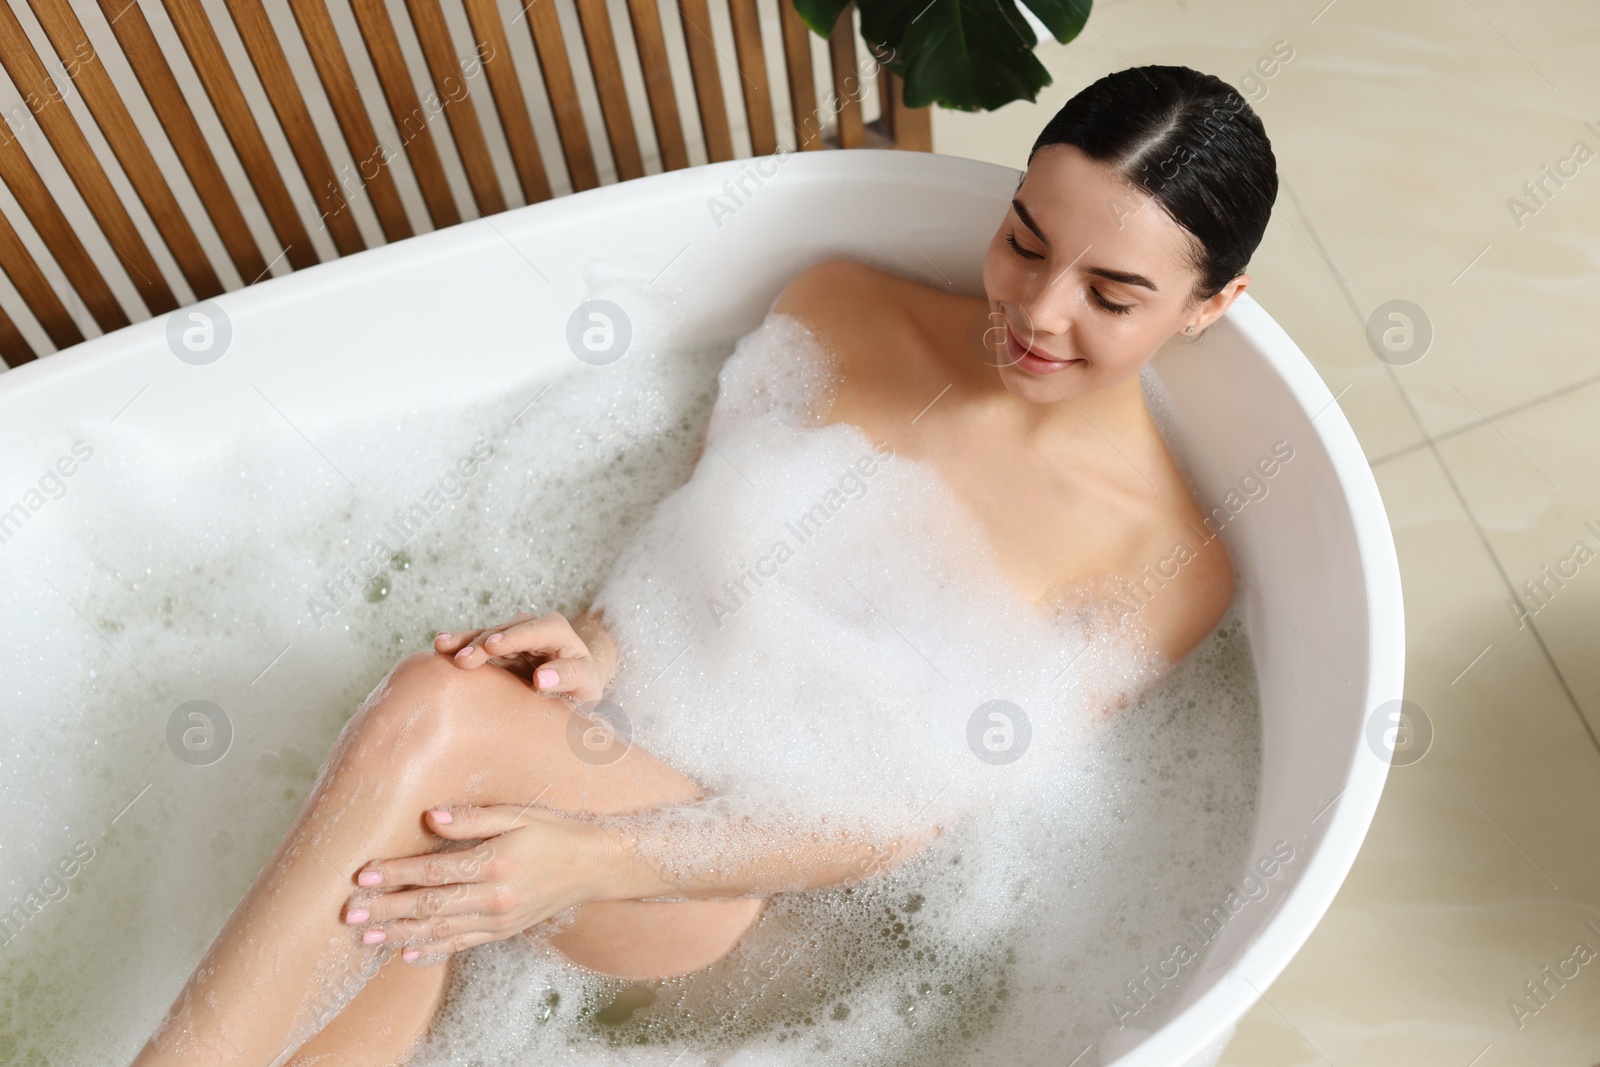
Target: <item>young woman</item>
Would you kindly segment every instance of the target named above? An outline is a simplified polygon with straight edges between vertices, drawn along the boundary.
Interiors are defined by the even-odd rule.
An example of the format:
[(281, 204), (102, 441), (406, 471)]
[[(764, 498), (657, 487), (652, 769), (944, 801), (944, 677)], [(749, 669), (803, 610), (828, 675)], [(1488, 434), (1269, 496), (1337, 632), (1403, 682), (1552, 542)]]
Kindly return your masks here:
[[(297, 820), (184, 987), (136, 1064), (393, 1064), (427, 1029), (441, 998), (452, 952), (511, 936), (561, 912), (574, 916), (550, 940), (573, 964), (640, 980), (697, 971), (726, 954), (756, 918), (773, 886), (800, 889), (852, 882), (918, 851), (930, 835), (888, 840), (816, 834), (803, 849), (750, 843), (741, 860), (695, 876), (659, 864), (602, 817), (689, 804), (704, 796), (695, 779), (635, 744), (613, 762), (587, 760), (569, 741), (574, 702), (598, 702), (617, 672), (618, 650), (599, 612), (521, 616), (489, 629), (439, 634), (432, 650), (403, 658), (345, 726)], [(1201, 528), (1201, 514), (1145, 405), (1138, 372), (1171, 337), (1193, 337), (1224, 313), (1250, 280), (1243, 271), (1265, 228), (1276, 193), (1275, 159), (1258, 117), (1224, 81), (1183, 67), (1149, 66), (1108, 75), (1074, 96), (1040, 133), (1013, 201), (984, 257), (984, 298), (965, 298), (839, 259), (807, 268), (781, 292), (771, 311), (805, 325), (836, 369), (824, 424), (851, 424), (898, 455), (931, 466), (978, 521), (1007, 580), (1032, 604), (1059, 590), (1140, 579), (1140, 568)], [(1235, 579), (1222, 542), (1212, 539), (1137, 614), (1142, 634), (1171, 666), (1211, 632), (1231, 600)]]

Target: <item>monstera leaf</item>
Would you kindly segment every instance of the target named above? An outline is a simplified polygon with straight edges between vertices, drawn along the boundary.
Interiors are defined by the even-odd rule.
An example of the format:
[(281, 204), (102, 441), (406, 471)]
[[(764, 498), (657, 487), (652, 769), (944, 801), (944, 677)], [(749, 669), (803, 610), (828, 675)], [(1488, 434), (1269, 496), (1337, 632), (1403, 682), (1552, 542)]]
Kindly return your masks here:
[[(1035, 100), (1038, 90), (1053, 80), (1031, 51), (1038, 40), (1013, 0), (857, 0), (862, 34), (881, 63), (904, 80), (903, 102), (910, 108), (936, 103), (948, 108), (971, 111), (994, 110), (1017, 99)], [(1073, 40), (1086, 24), (1092, 0), (1023, 0), (1057, 40), (1063, 43)], [(812, 30), (826, 39), (849, 0), (792, 0), (798, 12)]]

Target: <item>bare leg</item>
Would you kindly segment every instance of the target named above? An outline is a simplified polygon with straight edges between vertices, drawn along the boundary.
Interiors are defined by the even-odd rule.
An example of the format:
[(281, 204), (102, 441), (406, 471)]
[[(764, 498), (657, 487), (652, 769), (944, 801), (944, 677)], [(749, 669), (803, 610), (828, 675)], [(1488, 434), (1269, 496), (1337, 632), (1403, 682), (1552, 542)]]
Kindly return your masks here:
[[(690, 801), (699, 794), (693, 782), (636, 745), (612, 765), (594, 766), (576, 757), (565, 741), (570, 710), (559, 700), (538, 695), (517, 677), (493, 665), (466, 672), (431, 650), (404, 658), (344, 728), (294, 825), (215, 940), (134, 1065), (197, 1064), (267, 1066), (303, 1039), (330, 1005), (323, 993), (331, 979), (355, 973), (385, 946), (361, 946), (353, 929), (341, 922), (341, 905), (354, 889), (356, 870), (373, 859), (421, 853), (440, 846), (420, 820), (427, 808), (461, 802), (484, 804), (532, 801), (563, 812), (616, 813)], [(587, 904), (553, 943), (578, 964), (625, 977), (657, 977), (697, 970), (724, 956), (760, 912), (762, 900), (732, 899), (670, 903), (622, 901)], [(442, 989), (446, 968), (418, 968), (393, 958), (319, 1037), (306, 1043), (295, 1063), (390, 1063), (425, 1030)]]

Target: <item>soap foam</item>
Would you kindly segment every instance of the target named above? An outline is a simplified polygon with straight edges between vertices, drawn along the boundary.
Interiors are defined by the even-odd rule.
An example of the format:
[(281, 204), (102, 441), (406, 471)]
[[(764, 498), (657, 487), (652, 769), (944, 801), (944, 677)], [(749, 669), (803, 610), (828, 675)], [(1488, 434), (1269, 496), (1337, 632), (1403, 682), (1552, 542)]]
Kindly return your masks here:
[[(4, 896), (29, 914), (0, 948), (0, 1060), (98, 1063), (140, 1045), (293, 817), (338, 729), (398, 657), (425, 646), (435, 630), (498, 622), (520, 610), (577, 612), (598, 596), (624, 656), (610, 695), (633, 719), (634, 739), (706, 787), (708, 828), (723, 806), (802, 827), (816, 818), (884, 835), (939, 824), (939, 839), (898, 866), (853, 886), (777, 895), (731, 955), (699, 973), (661, 982), (625, 983), (568, 965), (537, 931), (458, 957), (444, 1009), (413, 1064), (838, 1062), (1058, 1062), (1102, 1063), (1122, 1031), (1107, 1004), (1241, 869), (1251, 826), (1259, 755), (1254, 674), (1237, 608), (1154, 692), (1107, 724), (1094, 724), (1091, 704), (1149, 671), (1149, 658), (1118, 635), (1084, 633), (1023, 603), (983, 561), (979, 530), (921, 466), (882, 454), (854, 427), (816, 427), (809, 414), (827, 387), (791, 323), (772, 316), (729, 360), (727, 346), (635, 351), (611, 368), (577, 368), (472, 410), (432, 411), (318, 440), (360, 490), (305, 457), (304, 441), (270, 418), (241, 429), (238, 442), (182, 457), (165, 454), (130, 423), (95, 427), (96, 479), (7, 561), (50, 582), (17, 582), (17, 609), (5, 624), (8, 695), (20, 709), (3, 786), (10, 808), (38, 814), (0, 829)], [(196, 696), (216, 702), (233, 724), (232, 750), (215, 766), (186, 766), (167, 750), (170, 711)], [(1009, 765), (984, 762), (967, 744), (972, 712), (995, 697), (1024, 708), (1033, 732), (1025, 755)], [(724, 584), (749, 573), (790, 521), (840, 499), (782, 562), (763, 564), (733, 602)], [(96, 849), (61, 899), (31, 907), (41, 879), (81, 839)], [(672, 532), (735, 495), (743, 502), (691, 542)], [(444, 478), (486, 441), (493, 452), (469, 477)], [(703, 861), (693, 836), (664, 863)], [(358, 572), (355, 592), (329, 593), (347, 567)], [(715, 446), (694, 463), (708, 421)], [(427, 521), (393, 526), (420, 505)], [(364, 567), (378, 539), (390, 553)]]

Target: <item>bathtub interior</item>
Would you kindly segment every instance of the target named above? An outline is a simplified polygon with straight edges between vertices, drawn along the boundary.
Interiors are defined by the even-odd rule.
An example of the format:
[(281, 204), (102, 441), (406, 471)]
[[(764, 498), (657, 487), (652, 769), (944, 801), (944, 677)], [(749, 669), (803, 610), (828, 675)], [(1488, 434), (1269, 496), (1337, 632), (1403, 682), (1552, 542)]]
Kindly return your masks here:
[[(29, 483), (72, 443), (75, 428), (91, 428), (136, 403), (140, 427), (169, 444), (173, 461), (228, 437), (262, 398), (295, 414), (296, 427), (313, 441), (404, 418), (422, 402), (447, 408), (505, 394), (560, 374), (597, 372), (574, 361), (565, 339), (568, 318), (582, 300), (609, 298), (628, 310), (636, 337), (733, 339), (757, 325), (786, 280), (805, 265), (834, 255), (860, 259), (963, 293), (981, 293), (981, 258), (1017, 182), (1013, 170), (945, 157), (866, 151), (788, 156), (732, 214), (711, 211), (708, 200), (751, 164), (740, 162), (665, 174), (495, 216), (296, 273), (218, 299), (233, 333), (224, 357), (202, 367), (180, 362), (168, 348), (165, 319), (145, 322), (0, 377), (0, 473), (9, 487)], [(1185, 1063), (1215, 1043), (1300, 946), (1333, 897), (1370, 819), (1387, 765), (1362, 742), (1366, 711), (1399, 692), (1397, 580), (1394, 576), (1382, 511), (1343, 415), (1287, 336), (1248, 295), (1200, 340), (1169, 345), (1153, 364), (1174, 416), (1170, 427), (1203, 503), (1217, 504), (1233, 491), (1249, 501), (1222, 529), (1237, 568), (1261, 691), (1263, 763), (1251, 857), (1265, 857), (1282, 841), (1295, 850), (1264, 898), (1248, 903), (1222, 926), (1183, 996), (1115, 1050), (1118, 1065)], [(1253, 500), (1238, 487), (1280, 440), (1295, 451)], [(71, 537), (65, 514), (50, 513), (31, 536)], [(24, 554), (4, 552), (0, 571), (24, 565)]]

